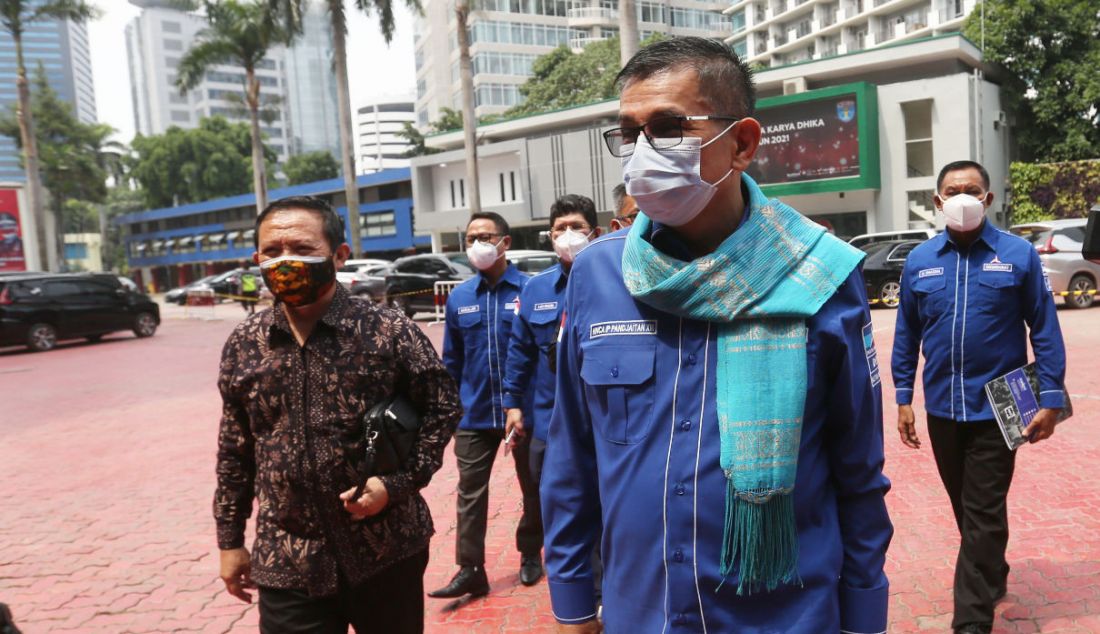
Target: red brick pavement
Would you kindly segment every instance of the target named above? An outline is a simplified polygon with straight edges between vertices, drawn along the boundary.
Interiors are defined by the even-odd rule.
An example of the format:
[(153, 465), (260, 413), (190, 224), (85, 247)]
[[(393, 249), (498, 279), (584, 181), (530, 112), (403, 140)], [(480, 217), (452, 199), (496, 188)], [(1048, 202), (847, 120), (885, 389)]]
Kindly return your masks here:
[[(166, 321), (154, 339), (140, 341), (122, 333), (95, 345), (73, 343), (45, 355), (0, 350), (0, 489), (6, 492), (0, 510), (0, 601), (10, 603), (24, 632), (255, 632), (257, 611), (226, 595), (219, 580), (210, 509), (218, 403), (214, 382), (220, 345), (240, 314), (231, 307), (218, 308), (219, 321), (185, 320), (176, 309), (166, 309)], [(1007, 598), (998, 609), (997, 632), (1100, 632), (1100, 490), (1095, 467), (1100, 461), (1100, 366), (1100, 310), (1059, 312), (1070, 350), (1068, 385), (1078, 413), (1049, 442), (1022, 448), (1010, 501), (1013, 531), (1008, 555), (1013, 567)], [(891, 632), (946, 631), (950, 622), (952, 569), (958, 540), (929, 450), (909, 451), (896, 438), (892, 405), (887, 407), (887, 471), (895, 486), (888, 500), (897, 532), (889, 555)], [(464, 605), (428, 600), (428, 632), (548, 632), (553, 626), (544, 582), (531, 589), (518, 584), (513, 532), (518, 515), (518, 487), (504, 459), (494, 471), (488, 544), (492, 595)], [(445, 583), (453, 571), (455, 466), (451, 455), (426, 492), (438, 526), (425, 583), (429, 589)], [(881, 366), (888, 369), (894, 312), (875, 311), (876, 339)], [(887, 370), (884, 382), (887, 404), (893, 397)], [(438, 346), (439, 328), (424, 326)]]

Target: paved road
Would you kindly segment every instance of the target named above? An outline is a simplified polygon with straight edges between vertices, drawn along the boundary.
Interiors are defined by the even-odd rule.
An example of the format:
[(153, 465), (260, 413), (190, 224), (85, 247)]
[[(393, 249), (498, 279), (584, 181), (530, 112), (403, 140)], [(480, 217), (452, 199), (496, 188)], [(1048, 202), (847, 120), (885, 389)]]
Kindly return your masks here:
[[(11, 603), (24, 632), (255, 632), (257, 612), (225, 594), (216, 574), (217, 562), (210, 505), (214, 482), (214, 450), (219, 407), (214, 381), (220, 345), (241, 314), (238, 307), (219, 306), (215, 320), (185, 319), (180, 309), (167, 308), (165, 323), (154, 338), (142, 341), (121, 333), (96, 344), (73, 343), (42, 355), (0, 349), (0, 491), (0, 601)], [(1013, 567), (1007, 598), (998, 609), (997, 632), (1100, 632), (1100, 482), (1096, 477), (1100, 454), (1100, 310), (1059, 312), (1070, 350), (1068, 386), (1078, 413), (1049, 442), (1022, 448), (1010, 501), (1013, 531), (1008, 555)], [(948, 504), (936, 475), (930, 449), (908, 450), (897, 440), (892, 407), (887, 407), (887, 471), (895, 486), (888, 500), (897, 531), (888, 559), (892, 588), (890, 632), (948, 631), (951, 611), (951, 579), (957, 540)], [(494, 592), (487, 598), (464, 605), (428, 600), (428, 632), (552, 632), (545, 583), (529, 589), (519, 585), (512, 532), (518, 516), (518, 488), (505, 462), (499, 460), (492, 485), (488, 567)], [(430, 588), (445, 584), (453, 570), (455, 465), (451, 453), (426, 493), (438, 527), (425, 584)], [(888, 369), (894, 311), (875, 311), (875, 334), (881, 366)], [(887, 404), (894, 401), (888, 371), (883, 384)], [(440, 328), (424, 326), (438, 347)]]

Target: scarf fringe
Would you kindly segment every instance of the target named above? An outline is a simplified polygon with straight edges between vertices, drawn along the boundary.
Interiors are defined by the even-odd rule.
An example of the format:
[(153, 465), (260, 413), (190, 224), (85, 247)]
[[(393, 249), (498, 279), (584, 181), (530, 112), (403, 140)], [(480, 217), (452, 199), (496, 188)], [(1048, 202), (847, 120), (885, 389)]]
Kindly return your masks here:
[(734, 571), (734, 563), (740, 554), (740, 573), (737, 594), (741, 596), (762, 591), (770, 592), (781, 584), (802, 583), (797, 571), (799, 548), (792, 496), (789, 492), (773, 494), (769, 498), (765, 492), (752, 492), (748, 497), (767, 499), (760, 503), (749, 501), (735, 490), (732, 482), (727, 479), (727, 491), (725, 525), (720, 565), (720, 573), (724, 580)]

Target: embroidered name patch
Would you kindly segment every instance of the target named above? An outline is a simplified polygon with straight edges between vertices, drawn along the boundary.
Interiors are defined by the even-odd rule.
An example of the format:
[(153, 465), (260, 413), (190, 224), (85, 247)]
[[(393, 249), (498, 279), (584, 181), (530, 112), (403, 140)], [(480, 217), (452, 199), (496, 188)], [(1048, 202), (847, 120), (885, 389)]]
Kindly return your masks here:
[(928, 277), (937, 276), (941, 276), (945, 273), (943, 267), (937, 267), (933, 268), (923, 269), (918, 272), (918, 278), (921, 279)]
[(874, 344), (873, 331), (873, 323), (868, 323), (862, 328), (863, 342), (870, 377), (873, 386), (879, 385), (881, 381), (877, 356)]
[(1052, 286), (1049, 278), (1045, 270), (1043, 273), (1043, 277), (1045, 285), (1045, 287), (1048, 292), (1052, 291)]
[(558, 306), (558, 302), (553, 302), (536, 303), (533, 310), (537, 311), (556, 310)]
[(1013, 272), (1013, 265), (1009, 263), (991, 262), (983, 264), (982, 271), (1002, 272)]
[(473, 313), (477, 313), (480, 309), (480, 305), (473, 305), (469, 306), (460, 307), (457, 312), (460, 315)]
[(618, 321), (597, 323), (590, 326), (590, 339), (606, 336), (651, 335), (657, 335), (657, 324), (656, 320), (630, 320), (626, 321)]
[(512, 311), (516, 311), (518, 302), (512, 301), (514, 302), (509, 302), (504, 304), (504, 309), (507, 310)]

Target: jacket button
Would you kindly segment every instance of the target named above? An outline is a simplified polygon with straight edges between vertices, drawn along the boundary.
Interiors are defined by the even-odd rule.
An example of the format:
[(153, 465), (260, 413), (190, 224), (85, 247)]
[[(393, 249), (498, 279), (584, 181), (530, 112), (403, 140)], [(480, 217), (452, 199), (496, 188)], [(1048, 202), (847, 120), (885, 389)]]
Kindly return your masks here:
[(680, 496), (684, 495), (685, 493), (685, 488), (683, 484), (678, 484), (674, 489), (676, 494)]
[(690, 353), (687, 358), (687, 364), (690, 365), (695, 365), (696, 363), (696, 356), (694, 353)]
[(618, 377), (619, 375), (619, 370), (617, 366), (616, 367), (612, 367), (610, 371), (610, 375), (613, 377)]
[(682, 550), (678, 549), (674, 553), (673, 558), (675, 562), (680, 563), (684, 562), (684, 556)]
[(692, 425), (691, 421), (687, 419), (684, 419), (681, 423), (681, 429), (686, 432), (690, 430)]

